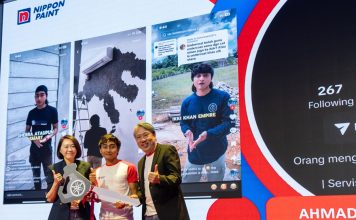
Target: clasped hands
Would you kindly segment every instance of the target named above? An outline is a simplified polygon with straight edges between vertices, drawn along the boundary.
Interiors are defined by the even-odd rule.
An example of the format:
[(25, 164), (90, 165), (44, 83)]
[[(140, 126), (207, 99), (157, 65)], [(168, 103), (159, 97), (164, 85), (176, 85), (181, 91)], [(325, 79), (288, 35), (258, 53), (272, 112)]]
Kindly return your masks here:
[(43, 147), (43, 143), (47, 142), (50, 138), (51, 140), (51, 136), (49, 135), (46, 136), (40, 140), (35, 140), (33, 141), (38, 148), (39, 148)]
[(191, 152), (195, 149), (198, 144), (206, 140), (207, 136), (207, 131), (202, 132), (196, 140), (194, 142), (194, 136), (192, 132), (193, 131), (187, 130), (184, 134), (188, 141), (189, 151)]

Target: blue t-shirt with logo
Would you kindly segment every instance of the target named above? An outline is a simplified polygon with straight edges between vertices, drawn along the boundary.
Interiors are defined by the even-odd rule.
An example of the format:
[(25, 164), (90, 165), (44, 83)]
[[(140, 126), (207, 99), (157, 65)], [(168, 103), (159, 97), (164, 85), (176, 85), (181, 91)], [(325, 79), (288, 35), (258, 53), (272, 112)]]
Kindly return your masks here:
[(230, 115), (235, 113), (230, 108), (228, 104), (230, 97), (230, 95), (224, 91), (213, 88), (206, 96), (197, 96), (195, 92), (184, 100), (181, 106), (181, 119), (180, 124), (182, 132), (184, 133), (188, 130), (192, 131), (194, 135), (194, 140), (196, 140), (202, 132), (207, 131), (207, 139), (197, 145), (195, 149), (191, 151), (187, 150), (188, 154), (188, 158), (191, 163), (201, 165), (213, 162), (225, 153), (228, 144), (226, 135), (230, 133), (230, 128), (234, 125), (230, 117)]

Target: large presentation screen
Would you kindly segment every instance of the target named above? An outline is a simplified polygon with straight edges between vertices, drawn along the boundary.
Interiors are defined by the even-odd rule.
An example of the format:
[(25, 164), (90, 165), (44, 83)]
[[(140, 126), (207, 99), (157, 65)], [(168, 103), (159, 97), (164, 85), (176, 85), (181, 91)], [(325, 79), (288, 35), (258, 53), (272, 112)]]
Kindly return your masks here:
[[(47, 202), (45, 196), (47, 189), (46, 177), (51, 174), (47, 166), (60, 160), (57, 156), (58, 143), (61, 136), (72, 133), (78, 140), (83, 153), (79, 159), (89, 161), (90, 149), (102, 134), (111, 133), (120, 138), (121, 144), (119, 158), (136, 164), (144, 154), (136, 145), (133, 135), (133, 128), (138, 122), (145, 121), (151, 122), (157, 130), (157, 141), (174, 145), (179, 153), (182, 170), (182, 188), (185, 196), (210, 198), (227, 197), (241, 197), (241, 169), (239, 97), (237, 66), (237, 22), (236, 9), (225, 9), (211, 13), (211, 5), (198, 11), (193, 10), (189, 13), (179, 13), (163, 18), (152, 17), (128, 24), (113, 22), (117, 16), (111, 2), (100, 5), (100, 13), (84, 13), (82, 17), (74, 16), (82, 5), (69, 1), (15, 2), (7, 3), (5, 11), (12, 15), (4, 18), (6, 33), (3, 38), (14, 43), (3, 46), (2, 55), (1, 95), (6, 101), (6, 113), (1, 118), (1, 129), (7, 133), (2, 143), (4, 147), (4, 191), (3, 204)], [(201, 88), (208, 88), (210, 92), (204, 97), (200, 97)], [(47, 108), (40, 108), (44, 101)], [(27, 40), (19, 36), (20, 31)], [(85, 4), (88, 9), (96, 8)], [(111, 15), (111, 19), (103, 15)]]
[[(356, 2), (348, 0), (249, 0), (160, 0), (150, 1), (132, 0), (128, 1), (92, 0), (16, 0), (4, 4), (1, 57), (0, 100), (0, 191), (4, 193), (0, 201), (0, 213), (16, 213), (18, 206), (7, 206), (3, 204), (45, 203), (47, 165), (59, 161), (56, 154), (58, 141), (62, 135), (73, 134), (80, 142), (84, 154), (79, 159), (87, 161), (93, 152), (89, 150), (103, 133), (112, 133), (122, 141), (119, 158), (135, 164), (145, 155), (137, 146), (133, 136), (133, 128), (138, 122), (147, 121), (155, 126), (158, 142), (175, 146), (181, 163), (182, 188), (191, 219), (287, 219), (356, 219), (355, 199), (356, 129), (355, 86), (356, 74)], [(37, 215), (32, 207), (50, 207), (45, 204), (27, 206), (26, 213)], [(42, 112), (38, 108), (44, 101), (48, 107)]]

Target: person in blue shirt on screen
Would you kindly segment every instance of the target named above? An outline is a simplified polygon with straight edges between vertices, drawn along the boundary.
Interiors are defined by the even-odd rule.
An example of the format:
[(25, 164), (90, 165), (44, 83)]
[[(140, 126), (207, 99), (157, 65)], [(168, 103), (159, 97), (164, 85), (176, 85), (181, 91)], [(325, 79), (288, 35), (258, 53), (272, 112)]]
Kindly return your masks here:
[(193, 82), (192, 89), (193, 93), (184, 100), (181, 106), (181, 119), (180, 123), (181, 129), (188, 142), (188, 157), (183, 172), (183, 182), (201, 182), (203, 167), (206, 172), (207, 181), (211, 182), (223, 180), (225, 171), (225, 154), (228, 143), (226, 135), (230, 133), (230, 129), (233, 125), (230, 116), (233, 112), (229, 107), (228, 102), (230, 98), (229, 94), (223, 91), (213, 88), (212, 79), (214, 75), (214, 69), (208, 64), (202, 63), (193, 67), (191, 73), (191, 78)]

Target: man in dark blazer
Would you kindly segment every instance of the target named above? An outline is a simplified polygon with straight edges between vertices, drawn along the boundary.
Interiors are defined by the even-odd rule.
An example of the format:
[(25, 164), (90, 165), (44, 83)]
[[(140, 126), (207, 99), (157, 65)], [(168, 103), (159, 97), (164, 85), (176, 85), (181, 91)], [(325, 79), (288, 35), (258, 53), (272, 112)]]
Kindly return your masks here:
[(142, 215), (142, 220), (188, 220), (189, 216), (182, 192), (180, 187), (181, 181), (181, 169), (179, 157), (177, 151), (174, 146), (161, 144), (157, 143), (154, 127), (150, 123), (142, 122), (135, 126), (134, 131), (134, 136), (138, 146), (145, 154), (138, 164), (140, 198), (142, 205), (143, 203)]

